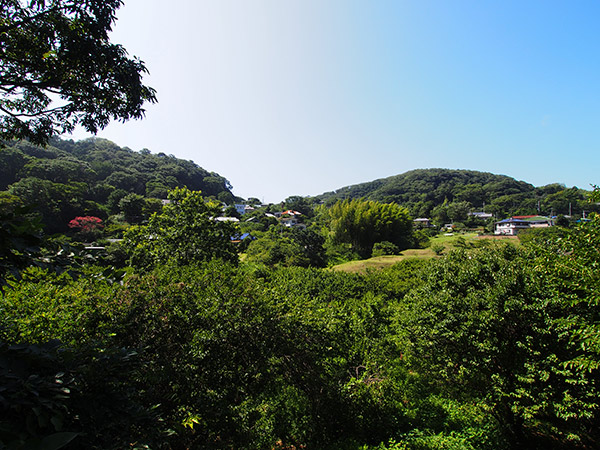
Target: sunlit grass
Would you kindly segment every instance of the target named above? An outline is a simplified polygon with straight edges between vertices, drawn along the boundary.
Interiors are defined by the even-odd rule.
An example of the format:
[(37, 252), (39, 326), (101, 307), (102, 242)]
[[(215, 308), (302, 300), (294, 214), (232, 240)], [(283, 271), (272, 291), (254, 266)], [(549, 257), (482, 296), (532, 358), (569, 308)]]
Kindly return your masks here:
[[(439, 257), (451, 250), (465, 245), (470, 246), (484, 239), (494, 240), (511, 240), (518, 244), (518, 239), (513, 237), (481, 236), (477, 233), (451, 233), (439, 235), (431, 238), (429, 247), (424, 249), (407, 249), (398, 255), (380, 256), (362, 260), (351, 261), (331, 267), (334, 270), (346, 272), (363, 273), (370, 269), (382, 269), (393, 265), (405, 259), (415, 258), (418, 259), (427, 259)], [(432, 249), (436, 246), (442, 245), (444, 249), (441, 255), (436, 255)]]
[(364, 260), (351, 261), (332, 267), (333, 270), (347, 272), (358, 272), (362, 273), (370, 269), (382, 269), (393, 265), (405, 259), (413, 258), (416, 259), (429, 259), (436, 256), (431, 249), (427, 248), (428, 249), (412, 249), (406, 250), (399, 255), (390, 255), (374, 257)]

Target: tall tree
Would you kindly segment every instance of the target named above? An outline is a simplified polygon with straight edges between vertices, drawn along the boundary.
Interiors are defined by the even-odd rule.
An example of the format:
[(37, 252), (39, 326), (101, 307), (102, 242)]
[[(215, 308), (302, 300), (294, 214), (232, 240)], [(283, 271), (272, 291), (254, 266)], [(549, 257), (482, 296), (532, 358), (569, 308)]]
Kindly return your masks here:
[(371, 256), (372, 246), (377, 242), (388, 241), (403, 249), (407, 248), (412, 238), (412, 222), (407, 209), (395, 204), (386, 204), (373, 201), (359, 200), (355, 199), (338, 202), (327, 211), (329, 225), (334, 241), (351, 244), (354, 250), (363, 257)]
[(297, 211), (304, 215), (306, 218), (310, 218), (314, 216), (314, 212), (312, 206), (307, 199), (301, 196), (291, 196), (285, 199), (283, 208), (286, 210), (292, 210)]
[(257, 239), (251, 242), (246, 252), (247, 256), (246, 261), (263, 263), (269, 266), (282, 266), (321, 267), (325, 267), (325, 261), (324, 238), (318, 233), (309, 228), (304, 230), (277, 226), (273, 226), (269, 231)]
[(116, 19), (115, 14), (123, 0), (88, 0), (84, 2), (72, 0), (0, 0), (0, 137), (7, 139), (16, 138), (27, 138), (36, 143), (46, 143), (50, 136), (72, 131), (77, 124), (93, 134), (105, 127), (111, 119), (124, 121), (133, 118), (138, 119), (144, 116), (143, 103), (156, 101), (155, 90), (142, 84), (142, 75), (147, 72), (145, 64), (136, 57), (130, 58), (124, 48), (109, 41), (109, 34)]
[(140, 268), (148, 268), (171, 261), (181, 264), (191, 264), (216, 258), (231, 262), (237, 262), (238, 257), (230, 238), (238, 232), (231, 222), (221, 222), (214, 219), (222, 213), (220, 203), (205, 201), (199, 192), (183, 188), (177, 188), (169, 193), (170, 203), (165, 206), (160, 214), (156, 213), (151, 216), (147, 225), (131, 227), (124, 237), (124, 246), (130, 257), (130, 264)]

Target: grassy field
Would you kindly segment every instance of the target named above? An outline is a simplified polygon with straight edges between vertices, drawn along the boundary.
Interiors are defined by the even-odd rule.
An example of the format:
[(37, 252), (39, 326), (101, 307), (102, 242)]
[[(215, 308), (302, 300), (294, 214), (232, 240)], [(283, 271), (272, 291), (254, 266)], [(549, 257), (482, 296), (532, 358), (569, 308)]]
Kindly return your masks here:
[(448, 245), (453, 247), (457, 240), (461, 237), (467, 241), (473, 241), (480, 236), (476, 233), (448, 233), (444, 234), (440, 234), (430, 239), (431, 245), (437, 244), (441, 244)]
[(415, 258), (426, 259), (436, 257), (433, 251), (429, 249), (411, 249), (403, 252), (399, 255), (391, 255), (374, 257), (369, 259), (363, 260), (352, 261), (332, 267), (333, 270), (347, 272), (358, 272), (362, 273), (370, 269), (380, 269), (391, 266), (404, 259), (411, 258)]
[(387, 267), (405, 259), (415, 258), (420, 259), (426, 259), (438, 257), (431, 248), (442, 244), (445, 248), (443, 254), (457, 247), (465, 244), (468, 245), (484, 239), (495, 240), (512, 240), (518, 243), (518, 238), (504, 236), (500, 237), (487, 235), (481, 236), (476, 233), (468, 233), (460, 234), (456, 233), (454, 234), (443, 234), (433, 237), (430, 242), (430, 247), (423, 249), (410, 249), (403, 251), (400, 255), (380, 256), (364, 260), (352, 261), (332, 267), (332, 269), (347, 272), (358, 272), (362, 273), (370, 269), (379, 269)]

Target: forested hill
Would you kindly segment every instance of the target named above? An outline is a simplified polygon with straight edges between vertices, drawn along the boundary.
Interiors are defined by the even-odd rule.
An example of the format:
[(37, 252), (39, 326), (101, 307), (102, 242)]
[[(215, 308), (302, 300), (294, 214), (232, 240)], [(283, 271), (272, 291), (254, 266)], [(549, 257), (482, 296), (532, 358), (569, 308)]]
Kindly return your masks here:
[(437, 169), (417, 169), (402, 174), (342, 188), (334, 192), (327, 192), (317, 197), (328, 204), (340, 199), (363, 198), (389, 203), (393, 202), (408, 207), (413, 217), (430, 217), (437, 207), (447, 206), (462, 207), (474, 211), (485, 211), (499, 215), (518, 214), (569, 214), (570, 209), (573, 215), (580, 214), (591, 205), (587, 202), (588, 191), (576, 188), (569, 188), (557, 183), (540, 187), (503, 175), (467, 170)]
[(104, 218), (119, 211), (118, 203), (127, 195), (136, 195), (146, 198), (165, 199), (169, 189), (185, 186), (192, 190), (200, 190), (206, 196), (211, 196), (227, 203), (234, 201), (229, 182), (221, 175), (206, 170), (191, 161), (184, 160), (162, 153), (154, 154), (145, 149), (138, 152), (123, 148), (108, 140), (96, 138), (77, 141), (53, 138), (47, 147), (43, 148), (24, 141), (5, 142), (0, 149), (0, 190), (17, 197), (27, 204), (35, 203), (49, 231), (55, 232), (62, 231), (70, 220), (77, 215), (89, 214)]
[(6, 189), (8, 185), (27, 177), (34, 177), (60, 183), (77, 182), (85, 182), (94, 185), (103, 184), (149, 197), (166, 198), (167, 191), (177, 186), (186, 186), (192, 190), (200, 190), (207, 196), (220, 196), (227, 200), (231, 195), (229, 182), (223, 177), (213, 172), (209, 172), (191, 161), (184, 160), (163, 153), (153, 154), (147, 149), (136, 152), (119, 146), (109, 140), (94, 138), (78, 141), (53, 138), (45, 149), (23, 141), (16, 142), (1, 151), (0, 189)]

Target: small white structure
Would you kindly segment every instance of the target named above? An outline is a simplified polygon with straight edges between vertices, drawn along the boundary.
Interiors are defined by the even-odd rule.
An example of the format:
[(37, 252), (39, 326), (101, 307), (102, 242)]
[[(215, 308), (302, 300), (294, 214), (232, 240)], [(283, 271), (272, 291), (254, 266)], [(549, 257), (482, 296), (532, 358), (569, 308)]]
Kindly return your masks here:
[(469, 215), (476, 217), (480, 219), (488, 219), (493, 217), (493, 214), (489, 213), (481, 212), (470, 212)]
[(288, 217), (286, 218), (282, 218), (280, 221), (281, 224), (286, 227), (293, 227), (303, 229), (307, 228), (306, 227), (306, 225), (298, 220), (297, 218), (293, 217)]
[(518, 232), (529, 228), (529, 223), (523, 220), (510, 218), (495, 223), (495, 227), (494, 234), (496, 235), (517, 236)]
[(514, 236), (524, 230), (531, 228), (543, 228), (553, 226), (554, 222), (551, 218), (540, 216), (515, 216), (495, 223), (495, 228), (494, 235), (503, 235)]
[(215, 217), (214, 220), (220, 222), (239, 222), (239, 219), (235, 217), (226, 217), (220, 216), (222, 217)]
[(413, 220), (413, 224), (417, 227), (420, 228), (429, 228), (433, 226), (429, 218), (418, 218)]
[(293, 227), (303, 229), (307, 228), (300, 218), (301, 214), (300, 212), (292, 210), (288, 210), (283, 212), (274, 214), (278, 217), (281, 224), (286, 227)]

